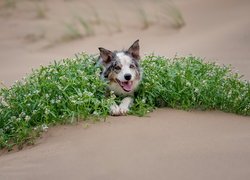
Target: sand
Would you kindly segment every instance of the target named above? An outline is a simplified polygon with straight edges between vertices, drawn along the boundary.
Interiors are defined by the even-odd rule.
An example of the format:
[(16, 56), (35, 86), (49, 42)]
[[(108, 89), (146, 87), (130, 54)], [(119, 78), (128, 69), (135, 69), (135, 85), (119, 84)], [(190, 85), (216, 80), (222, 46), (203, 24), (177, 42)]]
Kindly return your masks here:
[[(208, 179), (231, 179), (244, 180), (250, 178), (250, 118), (216, 111), (194, 111), (188, 112), (166, 108), (156, 110), (147, 117), (136, 117), (132, 116), (120, 117), (109, 117), (106, 122), (86, 125), (82, 123), (70, 126), (58, 126), (50, 129), (34, 146), (28, 147), (18, 152), (5, 153), (0, 155), (0, 180), (15, 179), (116, 179)], [(85, 15), (90, 19), (89, 10), (79, 0), (65, 1), (45, 1), (46, 18), (38, 18), (33, 6), (30, 1), (24, 1), (20, 4), (16, 4), (16, 9), (1, 7), (0, 16), (0, 79), (8, 86), (41, 64), (45, 65), (53, 60), (72, 56), (78, 52), (98, 53), (97, 47), (102, 46), (111, 50), (116, 49), (126, 48), (136, 39), (140, 39), (142, 55), (153, 52), (157, 54), (172, 57), (176, 54), (181, 55), (187, 55), (191, 54), (203, 57), (208, 61), (214, 61), (220, 64), (231, 64), (245, 79), (250, 80), (250, 26), (249, 22), (250, 10), (250, 2), (246, 0), (210, 0), (175, 0), (185, 19), (186, 25), (180, 29), (172, 28), (171, 24), (160, 19), (154, 20), (151, 26), (147, 29), (143, 29), (143, 24), (138, 20), (137, 15), (134, 11), (136, 9), (130, 1), (103, 1), (93, 0), (89, 6), (94, 6), (100, 12), (105, 21), (113, 21), (111, 11), (107, 11), (108, 7), (112, 7), (118, 15), (122, 24), (122, 31), (120, 32), (113, 26), (98, 25), (95, 36), (87, 37), (68, 42), (58, 42), (63, 32), (61, 17), (67, 22), (72, 19), (72, 9)], [(155, 2), (149, 0), (142, 3), (143, 7), (148, 8), (154, 18)]]

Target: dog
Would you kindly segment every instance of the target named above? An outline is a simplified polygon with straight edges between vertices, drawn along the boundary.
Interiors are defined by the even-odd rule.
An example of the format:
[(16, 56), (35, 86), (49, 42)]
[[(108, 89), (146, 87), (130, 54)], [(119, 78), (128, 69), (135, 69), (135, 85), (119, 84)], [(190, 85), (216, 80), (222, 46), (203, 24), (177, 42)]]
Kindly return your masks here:
[(123, 115), (127, 114), (133, 102), (134, 93), (140, 83), (141, 79), (141, 68), (139, 64), (140, 58), (139, 50), (140, 52), (139, 40), (136, 40), (127, 50), (117, 51), (111, 51), (101, 47), (99, 47), (100, 54), (99, 59), (99, 63), (103, 68), (101, 75), (102, 79), (108, 82), (108, 87), (109, 91), (113, 91), (115, 95), (124, 97), (119, 105), (115, 104), (110, 107), (110, 114), (116, 116)]

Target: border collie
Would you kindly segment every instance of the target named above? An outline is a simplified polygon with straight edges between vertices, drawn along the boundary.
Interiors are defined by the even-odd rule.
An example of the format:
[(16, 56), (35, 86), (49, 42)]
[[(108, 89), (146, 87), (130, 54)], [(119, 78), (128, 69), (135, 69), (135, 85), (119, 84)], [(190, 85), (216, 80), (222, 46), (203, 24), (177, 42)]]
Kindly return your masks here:
[(116, 95), (124, 97), (124, 98), (119, 105), (115, 104), (110, 107), (110, 111), (111, 115), (117, 116), (122, 115), (126, 115), (133, 101), (133, 95), (140, 82), (141, 78), (141, 70), (139, 64), (140, 57), (139, 52), (140, 47), (139, 46), (139, 40), (136, 40), (127, 50), (117, 51), (112, 51), (105, 49), (101, 47), (99, 49), (100, 53), (99, 62), (102, 66), (103, 70), (101, 74), (101, 77), (108, 82), (108, 89), (116, 94)]

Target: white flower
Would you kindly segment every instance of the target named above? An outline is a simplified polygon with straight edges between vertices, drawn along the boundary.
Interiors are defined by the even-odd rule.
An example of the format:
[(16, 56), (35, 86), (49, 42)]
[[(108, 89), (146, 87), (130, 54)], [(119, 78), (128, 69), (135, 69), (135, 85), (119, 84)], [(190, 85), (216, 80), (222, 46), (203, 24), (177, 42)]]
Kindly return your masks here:
[(67, 79), (65, 75), (61, 76), (58, 78), (61, 80), (66, 80)]
[(73, 104), (76, 104), (76, 99), (75, 101), (72, 97), (70, 100)]
[(186, 83), (187, 86), (191, 86), (191, 84), (189, 81), (187, 82)]
[(32, 93), (36, 94), (39, 94), (39, 90), (36, 90)]
[(25, 121), (29, 121), (31, 119), (30, 116), (25, 116)]
[(50, 110), (46, 108), (45, 110), (45, 114), (48, 115), (50, 112)]
[(9, 107), (9, 104), (3, 99), (2, 98), (1, 102), (3, 106), (8, 107)]
[(91, 92), (86, 92), (86, 94), (88, 97), (92, 97), (93, 95), (93, 93)]
[(11, 119), (12, 120), (16, 120), (16, 116), (12, 116)]
[(195, 88), (195, 93), (199, 93), (199, 89), (197, 88)]
[(25, 112), (20, 112), (22, 113), (18, 116), (21, 117), (25, 117), (26, 113), (25, 115)]
[(93, 115), (99, 115), (99, 114), (96, 110), (95, 112), (94, 110)]
[(64, 88), (60, 85), (57, 86), (59, 90), (62, 90)]
[(81, 94), (83, 93), (79, 91), (77, 92), (78, 96), (82, 97), (83, 94)]
[(42, 131), (47, 131), (48, 127), (46, 124), (44, 124), (40, 127), (42, 127)]

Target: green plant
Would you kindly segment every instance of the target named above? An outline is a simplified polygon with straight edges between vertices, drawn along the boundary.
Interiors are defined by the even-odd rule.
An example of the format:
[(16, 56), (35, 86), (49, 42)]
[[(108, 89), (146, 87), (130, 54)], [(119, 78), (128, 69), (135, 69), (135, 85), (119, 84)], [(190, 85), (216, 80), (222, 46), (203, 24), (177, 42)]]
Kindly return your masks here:
[(142, 115), (146, 112), (151, 110), (156, 107), (167, 107), (183, 109), (187, 110), (192, 109), (200, 109), (204, 110), (209, 109), (214, 109), (250, 116), (250, 82), (241, 80), (241, 76), (237, 73), (233, 73), (230, 67), (214, 65), (216, 63), (205, 63), (202, 59), (190, 56), (191, 57), (176, 58), (169, 60), (163, 57), (152, 56), (151, 56), (147, 56), (142, 63), (144, 75), (143, 80), (137, 94), (132, 113), (138, 113)]
[[(97, 65), (97, 57), (85, 54), (81, 54), (73, 58), (55, 62), (46, 67), (42, 66), (38, 69), (33, 71), (29, 76), (18, 82), (9, 88), (3, 87), (0, 91), (0, 148), (6, 148), (10, 149), (17, 144), (20, 148), (25, 144), (32, 144), (36, 138), (51, 125), (63, 123), (72, 123), (79, 120), (94, 119), (103, 119), (109, 115), (109, 106), (120, 99), (113, 94), (106, 96), (107, 83), (103, 81), (99, 77), (101, 70)], [(162, 57), (151, 55), (143, 58), (141, 65), (143, 69), (143, 78), (138, 90), (135, 95), (134, 104), (131, 109), (130, 114), (137, 115), (144, 115), (148, 112), (158, 107), (166, 107), (177, 108), (186, 110), (195, 109), (214, 109), (250, 116), (250, 83), (241, 79), (240, 75), (232, 72), (230, 68), (225, 66), (221, 67), (213, 63), (206, 63), (202, 59), (194, 57), (185, 57), (169, 59)]]
[(79, 119), (96, 119), (105, 118), (109, 113), (109, 108), (114, 98), (113, 94), (112, 96), (107, 98), (105, 97), (106, 91), (106, 83), (99, 78), (100, 69), (95, 66), (96, 61), (95, 57), (84, 54), (72, 59), (66, 59), (59, 62), (55, 62), (47, 67), (42, 66), (39, 70), (34, 70), (31, 75), (19, 82), (13, 85), (10, 89), (2, 88), (0, 92), (0, 148), (11, 148), (15, 145), (17, 145), (21, 148), (23, 144), (32, 143), (36, 137), (50, 125), (61, 123), (71, 123)]

